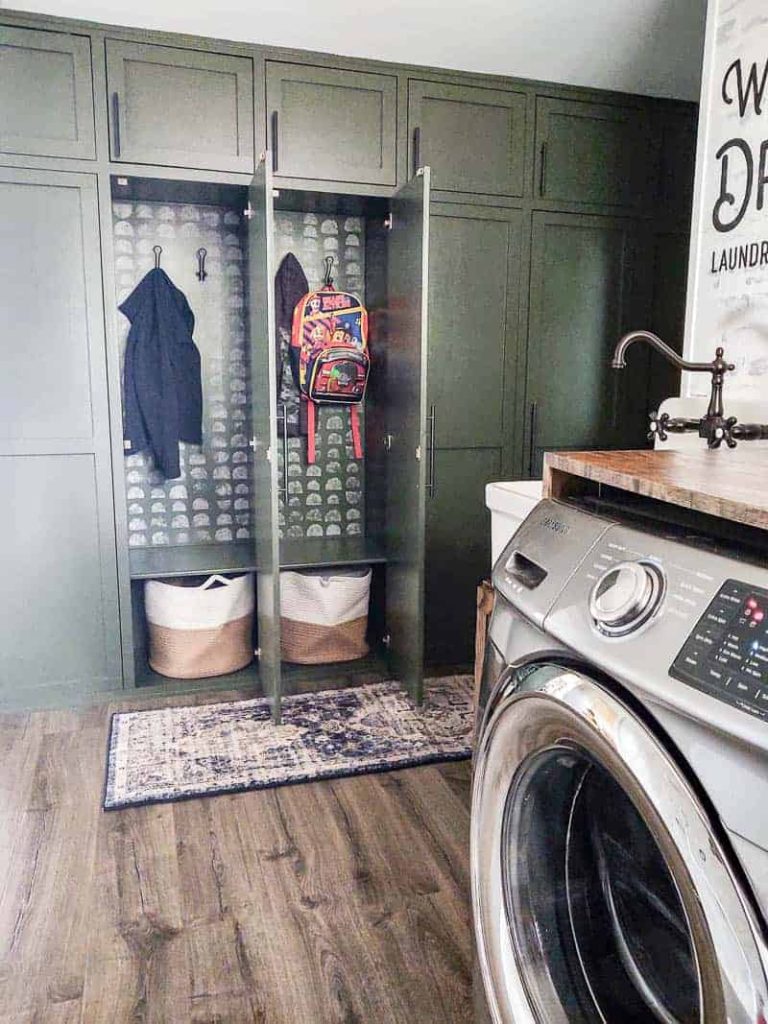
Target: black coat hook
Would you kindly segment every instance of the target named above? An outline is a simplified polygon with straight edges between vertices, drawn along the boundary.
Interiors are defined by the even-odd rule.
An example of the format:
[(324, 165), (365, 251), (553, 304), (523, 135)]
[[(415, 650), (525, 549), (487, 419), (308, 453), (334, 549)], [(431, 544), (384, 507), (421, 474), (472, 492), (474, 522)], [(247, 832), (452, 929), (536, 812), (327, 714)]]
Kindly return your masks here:
[(205, 267), (205, 261), (207, 254), (207, 248), (202, 247), (197, 250), (196, 254), (198, 263), (198, 268), (196, 272), (196, 275), (199, 281), (203, 282), (208, 277)]
[(160, 268), (162, 250), (162, 246), (158, 245), (154, 245), (152, 250), (154, 254), (154, 266), (156, 270)]
[(333, 278), (332, 274), (334, 262), (334, 256), (326, 256), (324, 259), (325, 264), (324, 283), (325, 288), (333, 285)]

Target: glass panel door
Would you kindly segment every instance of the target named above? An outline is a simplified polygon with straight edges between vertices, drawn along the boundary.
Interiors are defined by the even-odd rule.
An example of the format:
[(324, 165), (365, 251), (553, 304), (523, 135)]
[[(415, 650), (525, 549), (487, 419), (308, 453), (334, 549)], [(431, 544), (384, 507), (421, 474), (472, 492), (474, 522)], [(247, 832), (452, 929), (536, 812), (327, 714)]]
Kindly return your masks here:
[(261, 686), (271, 701), (274, 722), (280, 723), (281, 704), (280, 622), (277, 458), (277, 414), (276, 410), (277, 376), (275, 343), (273, 225), (273, 189), (270, 153), (262, 154), (249, 191), (248, 227), (251, 370), (253, 382), (252, 421), (253, 476), (257, 575), (257, 607)]

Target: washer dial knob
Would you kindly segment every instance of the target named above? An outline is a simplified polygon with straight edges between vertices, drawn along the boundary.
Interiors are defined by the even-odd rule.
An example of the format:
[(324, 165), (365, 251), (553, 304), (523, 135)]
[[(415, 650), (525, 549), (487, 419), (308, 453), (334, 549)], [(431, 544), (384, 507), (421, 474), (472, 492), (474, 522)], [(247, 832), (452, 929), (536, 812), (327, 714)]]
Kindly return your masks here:
[(651, 618), (660, 605), (664, 591), (664, 578), (660, 568), (652, 562), (638, 561), (628, 561), (620, 563), (606, 571), (594, 585), (590, 594), (589, 603), (590, 614), (599, 631), (613, 637), (626, 635), (638, 629)]

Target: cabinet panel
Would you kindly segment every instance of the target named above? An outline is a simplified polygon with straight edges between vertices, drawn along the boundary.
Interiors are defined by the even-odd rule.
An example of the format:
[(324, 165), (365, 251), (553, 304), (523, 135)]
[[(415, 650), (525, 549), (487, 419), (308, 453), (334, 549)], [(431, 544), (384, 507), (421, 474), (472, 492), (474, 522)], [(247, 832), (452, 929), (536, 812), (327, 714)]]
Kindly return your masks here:
[(138, 44), (108, 40), (106, 46), (112, 159), (131, 162), (227, 171), (251, 172), (254, 166), (253, 65), (250, 59), (147, 44)]
[(394, 185), (396, 181), (396, 122), (397, 78), (393, 76), (268, 61), (266, 74), (268, 111), (275, 172), (277, 176), (373, 184)]
[[(690, 236), (687, 232), (668, 231), (656, 234), (653, 240), (653, 285), (652, 306), (649, 317), (641, 322), (659, 336), (676, 351), (682, 355), (685, 324), (685, 314)], [(664, 399), (680, 394), (680, 373), (664, 359), (654, 354), (650, 356), (649, 409), (657, 409)]]
[(77, 174), (0, 169), (0, 307), (4, 310), (6, 331), (0, 359), (0, 462), (6, 494), (14, 496), (0, 508), (0, 631), (0, 696), (22, 701), (25, 689), (46, 685), (85, 691), (119, 687), (121, 670), (116, 558), (95, 177)]
[(662, 122), (658, 188), (658, 200), (661, 207), (683, 223), (688, 223), (691, 216), (694, 184), (697, 126), (697, 110), (693, 108), (689, 111), (665, 111)]
[(521, 196), (524, 191), (526, 96), (520, 93), (442, 84), (413, 80), (409, 84), (409, 124), (412, 165), (429, 164), (433, 172), (433, 187), (438, 190), (495, 195)]
[(648, 113), (642, 107), (618, 106), (577, 101), (541, 98), (537, 102), (536, 128), (537, 150), (536, 181), (540, 197), (555, 201), (638, 209), (646, 205), (650, 199), (656, 147), (653, 140)]
[(470, 664), (473, 658), (477, 583), (490, 572), (490, 519), (485, 504), (485, 484), (499, 479), (501, 468), (501, 453), (499, 449), (465, 449), (461, 450), (438, 450), (435, 454), (435, 486), (433, 496), (427, 499), (425, 615), (426, 662), (437, 665)]
[(527, 389), (532, 476), (540, 475), (543, 450), (630, 447), (644, 444), (648, 386), (648, 356), (641, 351), (628, 369), (620, 373), (610, 367), (611, 354), (622, 333), (644, 320), (648, 308), (643, 302), (643, 283), (638, 274), (639, 227), (632, 220), (571, 214), (535, 214), (533, 223)]
[(514, 402), (514, 380), (508, 380), (507, 367), (514, 364), (518, 335), (521, 227), (521, 212), (463, 208), (460, 213), (435, 203), (432, 213), (432, 243), (440, 258), (431, 261), (429, 297), (430, 337), (428, 368), (429, 405), (434, 408), (434, 432), (438, 447), (498, 447), (501, 443), (505, 401)]
[(93, 159), (95, 151), (90, 41), (87, 37), (0, 25), (0, 151), (8, 153)]

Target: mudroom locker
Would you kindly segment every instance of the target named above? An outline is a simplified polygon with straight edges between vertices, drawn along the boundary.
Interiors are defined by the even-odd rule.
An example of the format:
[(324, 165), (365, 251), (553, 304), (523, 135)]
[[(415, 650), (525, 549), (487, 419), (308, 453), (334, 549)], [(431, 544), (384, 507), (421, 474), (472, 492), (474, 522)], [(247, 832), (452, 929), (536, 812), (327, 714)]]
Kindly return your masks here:
[[(282, 692), (387, 676), (398, 679), (418, 698), (426, 666), (466, 666), (472, 657), (476, 582), (488, 569), (489, 529), (482, 495), (486, 482), (538, 474), (543, 450), (552, 447), (628, 447), (644, 444), (644, 413), (675, 384), (650, 375), (641, 354), (616, 386), (606, 363), (618, 333), (640, 322), (680, 345), (696, 120), (693, 105), (563, 86), (130, 29), (3, 11), (0, 28), (0, 295), (4, 316), (0, 381), (0, 459), (6, 499), (0, 506), (0, 704), (23, 707), (62, 704), (130, 691), (148, 696), (238, 687), (264, 689), (278, 717)], [(203, 446), (181, 445), (181, 476), (164, 481), (143, 453), (124, 450), (122, 376), (128, 321), (117, 309), (156, 261), (190, 302), (202, 370)], [(334, 255), (336, 285), (359, 295), (370, 313), (371, 376), (363, 411), (364, 458), (350, 455), (348, 408), (320, 408), (317, 465), (307, 466), (305, 437), (295, 435), (296, 391), (275, 334), (274, 275), (288, 251), (297, 256), (312, 289), (321, 285), (325, 255)], [(192, 682), (156, 675), (149, 666), (145, 581), (186, 580), (214, 573), (256, 573), (255, 663), (231, 676)], [(345, 665), (302, 667), (280, 662), (280, 570), (372, 566), (368, 657)]]
[[(155, 262), (187, 296), (196, 319), (194, 338), (201, 354), (203, 397), (203, 446), (181, 444), (181, 476), (166, 481), (146, 453), (129, 454), (124, 458), (132, 616), (124, 644), (132, 646), (135, 686), (172, 686), (174, 681), (152, 671), (148, 664), (144, 580), (255, 571), (257, 595), (254, 640), (259, 662), (215, 682), (215, 686), (259, 686), (272, 698), (275, 718), (279, 719), (281, 693), (303, 676), (394, 674), (418, 700), (421, 696), (424, 520), (423, 495), (428, 464), (424, 408), (429, 200), (429, 168), (423, 169), (391, 199), (276, 189), (270, 152), (262, 155), (250, 188), (116, 175), (111, 177), (112, 245), (118, 306)], [(288, 435), (299, 404), (284, 345), (277, 351), (273, 284), (280, 260), (290, 251), (299, 259), (312, 288), (321, 286), (326, 257), (333, 257), (335, 285), (358, 294), (370, 311), (373, 369), (362, 413), (363, 459), (354, 459), (348, 407), (332, 405), (318, 407), (316, 463), (308, 466), (305, 437)], [(372, 654), (360, 663), (311, 669), (280, 664), (280, 570), (356, 565), (375, 567), (368, 635)], [(120, 316), (121, 352), (129, 324)]]

